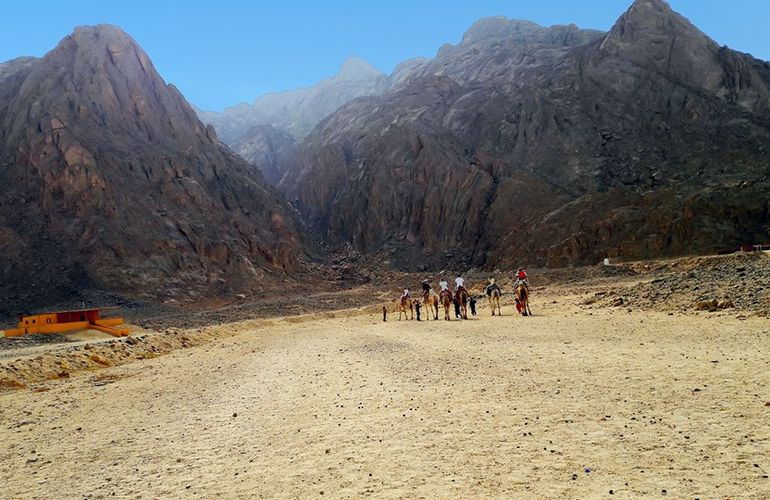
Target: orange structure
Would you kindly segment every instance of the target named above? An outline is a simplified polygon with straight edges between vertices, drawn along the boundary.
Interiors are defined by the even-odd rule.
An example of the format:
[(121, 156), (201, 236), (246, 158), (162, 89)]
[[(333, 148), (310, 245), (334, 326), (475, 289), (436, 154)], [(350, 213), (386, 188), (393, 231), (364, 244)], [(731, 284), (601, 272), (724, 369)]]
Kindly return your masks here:
[(59, 333), (84, 329), (92, 329), (104, 332), (117, 337), (127, 336), (130, 331), (126, 328), (114, 328), (124, 323), (123, 317), (101, 318), (101, 309), (94, 309), (86, 309), (54, 312), (22, 317), (19, 322), (17, 329), (8, 330), (4, 332), (5, 337), (11, 337), (29, 334), (40, 334)]

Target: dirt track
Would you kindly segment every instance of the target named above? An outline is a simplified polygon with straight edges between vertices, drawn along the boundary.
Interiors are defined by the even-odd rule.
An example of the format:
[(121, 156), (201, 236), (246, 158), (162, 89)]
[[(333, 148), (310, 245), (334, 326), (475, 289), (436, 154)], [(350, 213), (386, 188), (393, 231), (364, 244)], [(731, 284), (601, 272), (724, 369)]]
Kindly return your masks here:
[(770, 328), (766, 320), (754, 318), (743, 321), (727, 316), (628, 312), (624, 309), (579, 310), (561, 296), (554, 305), (541, 296), (536, 318), (507, 316), (493, 319), (483, 307), (481, 319), (465, 322), (381, 322), (376, 315), (309, 321), (294, 319), (273, 322), (222, 325), (220, 334), (236, 334), (163, 356), (44, 384), (41, 388), (0, 394), (0, 496), (49, 498), (59, 496), (222, 497), (350, 497), (370, 494), (378, 497), (453, 496), (544, 497), (620, 497), (641, 496), (770, 498), (770, 404)]

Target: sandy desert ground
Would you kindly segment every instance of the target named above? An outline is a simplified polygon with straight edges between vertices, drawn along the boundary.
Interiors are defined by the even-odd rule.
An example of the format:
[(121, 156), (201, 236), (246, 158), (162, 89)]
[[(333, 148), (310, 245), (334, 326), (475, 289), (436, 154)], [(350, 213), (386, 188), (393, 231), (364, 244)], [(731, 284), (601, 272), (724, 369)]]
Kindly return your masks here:
[(569, 498), (633, 497), (714, 498), (770, 498), (770, 322), (764, 318), (740, 318), (726, 314), (687, 314), (576, 307), (574, 298), (539, 296), (534, 318), (516, 317), (508, 304), (502, 318), (494, 318), (481, 306), (479, 318), (466, 321), (383, 322), (376, 313), (319, 319), (291, 318), (223, 325), (205, 342), (163, 355), (0, 394), (0, 498), (316, 497), (430, 497)]

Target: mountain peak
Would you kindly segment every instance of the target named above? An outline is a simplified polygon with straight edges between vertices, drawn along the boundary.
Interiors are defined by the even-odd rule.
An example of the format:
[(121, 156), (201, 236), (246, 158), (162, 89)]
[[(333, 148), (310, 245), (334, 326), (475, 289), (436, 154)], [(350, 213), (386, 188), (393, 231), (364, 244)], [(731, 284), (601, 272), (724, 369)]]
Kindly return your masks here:
[(652, 9), (657, 11), (662, 12), (674, 13), (669, 4), (664, 0), (635, 0), (629, 8), (632, 11), (638, 9)]
[(335, 77), (336, 80), (347, 80), (351, 81), (372, 79), (382, 75), (382, 73), (371, 65), (366, 60), (353, 56), (346, 59)]
[(668, 3), (662, 0), (636, 0), (625, 13), (621, 16), (601, 43), (598, 54), (602, 57), (618, 57), (625, 61), (630, 61), (640, 68), (654, 69), (668, 75), (672, 80), (714, 90), (720, 86), (723, 78), (723, 71), (718, 59), (719, 46), (705, 34), (670, 7)]
[(114, 37), (130, 39), (130, 36), (118, 26), (110, 24), (99, 24), (95, 25), (84, 25), (76, 26), (73, 31), (72, 36), (77, 37), (91, 36)]
[(71, 62), (74, 68), (79, 68), (85, 78), (91, 78), (86, 74), (96, 68), (115, 67), (123, 76), (133, 76), (141, 74), (146, 74), (157, 80), (161, 80), (148, 56), (134, 39), (118, 26), (106, 24), (101, 24), (90, 26), (79, 26), (68, 36), (63, 39), (54, 49), (43, 57), (47, 60), (58, 59), (62, 68), (68, 67)]
[(114, 25), (106, 24), (88, 26), (80, 26), (76, 27), (71, 35), (65, 38), (63, 42), (68, 41), (72, 42), (81, 50), (90, 50), (94, 48), (106, 46), (110, 52), (120, 51), (120, 47), (126, 48), (131, 47), (141, 51), (136, 41), (119, 27)]
[(648, 41), (652, 38), (657, 38), (664, 36), (682, 35), (702, 40), (710, 40), (707, 36), (685, 18), (673, 10), (665, 0), (635, 0), (626, 12), (621, 16), (607, 35), (607, 39), (624, 43), (640, 41)]

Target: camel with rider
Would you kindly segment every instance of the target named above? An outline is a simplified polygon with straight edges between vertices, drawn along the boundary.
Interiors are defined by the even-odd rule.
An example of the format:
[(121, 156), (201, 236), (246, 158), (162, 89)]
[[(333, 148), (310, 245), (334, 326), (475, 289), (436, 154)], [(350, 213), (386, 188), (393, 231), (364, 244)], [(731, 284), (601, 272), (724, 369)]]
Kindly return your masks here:
[[(408, 290), (405, 289), (404, 292), (397, 302), (397, 308), (399, 312), (399, 321), (401, 320), (403, 315), (404, 319), (414, 320), (414, 305)], [(409, 313), (407, 319), (407, 312)]]
[(495, 283), (495, 278), (491, 278), (489, 284), (486, 288), (486, 292), (491, 310), (492, 316), (495, 316), (497, 311), (499, 316), (502, 316), (501, 309), (501, 290), (499, 286)]

